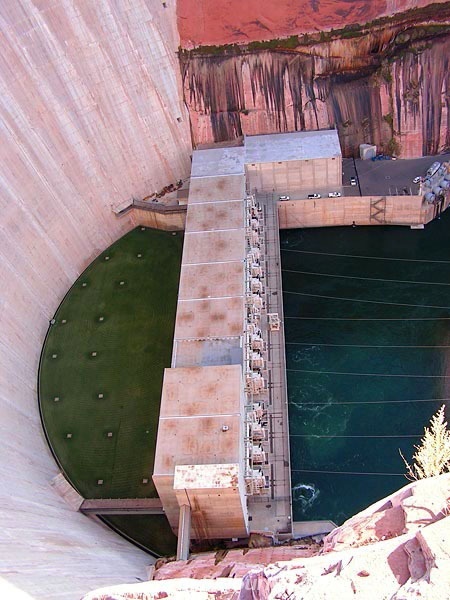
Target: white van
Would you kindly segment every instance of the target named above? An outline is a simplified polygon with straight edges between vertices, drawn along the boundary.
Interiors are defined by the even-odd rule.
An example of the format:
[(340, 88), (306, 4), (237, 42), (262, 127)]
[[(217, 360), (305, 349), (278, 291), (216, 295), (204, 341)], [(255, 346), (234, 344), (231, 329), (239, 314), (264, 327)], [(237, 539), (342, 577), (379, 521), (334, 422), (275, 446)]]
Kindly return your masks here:
[(435, 161), (427, 171), (427, 175), (430, 177), (434, 176), (439, 169), (442, 163)]

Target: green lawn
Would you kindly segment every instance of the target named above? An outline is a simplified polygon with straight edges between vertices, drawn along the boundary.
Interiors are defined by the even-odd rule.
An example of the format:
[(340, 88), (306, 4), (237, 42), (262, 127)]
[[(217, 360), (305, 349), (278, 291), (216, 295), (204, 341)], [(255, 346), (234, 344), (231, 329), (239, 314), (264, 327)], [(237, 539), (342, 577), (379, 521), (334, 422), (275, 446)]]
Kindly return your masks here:
[(59, 308), (44, 347), (40, 368), (39, 399), (45, 427), (53, 450), (68, 478), (85, 498), (157, 497), (152, 477), (163, 372), (170, 365), (182, 247), (182, 236), (154, 230), (136, 228), (100, 255), (74, 284)]
[(128, 537), (139, 543), (143, 546), (150, 549), (159, 556), (170, 556), (176, 554), (177, 543), (177, 539), (172, 530), (165, 515), (118, 515), (105, 517), (104, 516), (103, 520), (117, 530), (124, 533)]

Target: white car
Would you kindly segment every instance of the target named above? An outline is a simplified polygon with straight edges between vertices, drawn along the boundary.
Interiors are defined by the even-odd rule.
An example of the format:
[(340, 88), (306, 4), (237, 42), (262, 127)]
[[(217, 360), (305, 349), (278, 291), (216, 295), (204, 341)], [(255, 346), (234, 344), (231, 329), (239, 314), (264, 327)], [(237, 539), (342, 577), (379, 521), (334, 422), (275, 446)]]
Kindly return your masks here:
[(357, 181), (355, 177), (351, 177), (350, 180), (350, 184), (351, 186), (355, 186), (357, 185)]
[(307, 198), (310, 199), (317, 199), (321, 198), (321, 195), (316, 193), (312, 193), (314, 194), (308, 194)]
[(286, 195), (281, 195), (280, 197), (279, 195), (279, 200), (289, 200), (290, 198), (290, 196)]
[(341, 193), (336, 191), (334, 192), (332, 192), (328, 193), (328, 197), (330, 198), (334, 198), (341, 197)]
[(419, 176), (415, 177), (412, 181), (415, 185), (416, 184), (420, 183), (422, 178)]

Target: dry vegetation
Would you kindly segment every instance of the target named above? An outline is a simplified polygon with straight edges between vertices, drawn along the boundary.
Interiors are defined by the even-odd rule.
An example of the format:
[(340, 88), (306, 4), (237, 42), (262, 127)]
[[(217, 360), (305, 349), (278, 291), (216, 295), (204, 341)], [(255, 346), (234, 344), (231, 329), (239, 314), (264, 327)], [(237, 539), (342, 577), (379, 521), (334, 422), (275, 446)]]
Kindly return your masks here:
[(411, 466), (400, 452), (406, 466), (407, 471), (406, 476), (412, 481), (438, 475), (450, 471), (450, 431), (447, 427), (444, 414), (445, 407), (444, 404), (430, 420), (430, 427), (425, 427), (424, 434), (420, 444), (415, 447), (416, 451), (413, 457), (413, 462)]

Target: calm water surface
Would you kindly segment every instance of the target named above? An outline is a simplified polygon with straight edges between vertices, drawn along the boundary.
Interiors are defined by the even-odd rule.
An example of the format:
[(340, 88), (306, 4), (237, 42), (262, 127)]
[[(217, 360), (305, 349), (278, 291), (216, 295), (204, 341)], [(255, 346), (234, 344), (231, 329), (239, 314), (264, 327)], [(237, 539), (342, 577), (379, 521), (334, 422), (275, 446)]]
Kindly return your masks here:
[(339, 523), (376, 500), (407, 483), (399, 448), (409, 460), (431, 416), (450, 396), (450, 371), (447, 367), (450, 349), (450, 212), (421, 231), (392, 227), (324, 228), (281, 232), (288, 388), (290, 408), (290, 438), (294, 516), (296, 520), (331, 519)]

